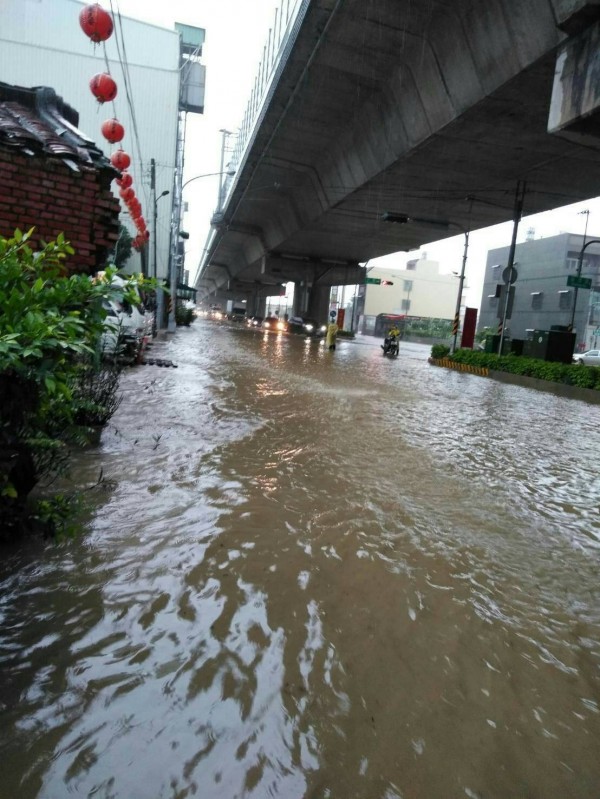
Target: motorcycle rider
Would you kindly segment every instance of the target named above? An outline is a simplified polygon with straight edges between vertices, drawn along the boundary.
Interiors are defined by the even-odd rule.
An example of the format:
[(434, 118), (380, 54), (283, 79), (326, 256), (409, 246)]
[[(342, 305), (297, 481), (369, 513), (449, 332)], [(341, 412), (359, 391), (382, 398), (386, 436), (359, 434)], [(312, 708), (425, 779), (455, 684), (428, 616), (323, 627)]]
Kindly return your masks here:
[(388, 351), (393, 344), (398, 345), (398, 341), (400, 336), (400, 330), (394, 323), (384, 338), (384, 344), (380, 345), (384, 351), (384, 353)]

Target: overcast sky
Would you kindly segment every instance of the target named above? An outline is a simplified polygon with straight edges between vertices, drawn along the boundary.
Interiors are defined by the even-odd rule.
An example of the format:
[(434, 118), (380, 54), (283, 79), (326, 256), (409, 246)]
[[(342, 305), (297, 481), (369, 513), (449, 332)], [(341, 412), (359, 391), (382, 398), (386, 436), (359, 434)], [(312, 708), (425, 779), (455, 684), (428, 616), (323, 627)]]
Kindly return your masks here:
[[(204, 115), (188, 115), (185, 178), (220, 171), (222, 129), (236, 131), (240, 124), (275, 12), (280, 3), (271, 0), (117, 0), (121, 13), (171, 28), (176, 21), (206, 29), (206, 42), (203, 53), (203, 62), (208, 68)], [(209, 220), (216, 207), (219, 178), (215, 176), (198, 179), (184, 189), (184, 200), (188, 201), (190, 211), (183, 222), (191, 234), (187, 249), (186, 264), (192, 280), (209, 231)], [(529, 228), (534, 228), (536, 238), (567, 232), (583, 234), (586, 217), (579, 214), (582, 209), (589, 208), (588, 238), (600, 236), (600, 198), (525, 218), (519, 226), (518, 241), (524, 241)], [(468, 305), (479, 308), (484, 270), (488, 249), (510, 245), (512, 222), (471, 233), (466, 273), (465, 295)], [(442, 272), (460, 271), (462, 259), (464, 236), (459, 236), (423, 246), (427, 257), (439, 261)], [(415, 253), (400, 253), (372, 261), (368, 265), (403, 267), (407, 260), (419, 256)]]

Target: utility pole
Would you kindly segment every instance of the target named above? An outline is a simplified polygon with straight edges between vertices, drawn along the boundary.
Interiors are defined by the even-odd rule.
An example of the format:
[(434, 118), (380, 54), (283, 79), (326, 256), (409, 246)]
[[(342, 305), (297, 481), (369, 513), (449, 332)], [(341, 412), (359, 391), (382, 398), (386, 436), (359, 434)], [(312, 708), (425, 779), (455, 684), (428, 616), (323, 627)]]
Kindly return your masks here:
[(169, 190), (163, 191), (159, 197), (156, 196), (156, 168), (155, 159), (152, 157), (150, 175), (151, 181), (150, 186), (152, 194), (153, 210), (152, 254), (153, 252), (152, 263), (151, 276), (157, 280), (156, 299), (155, 328), (159, 329), (163, 327), (164, 305), (164, 295), (162, 287), (162, 281), (158, 281), (157, 264), (157, 201), (162, 197), (169, 194)]
[[(150, 271), (150, 276), (157, 279), (157, 210), (156, 187), (156, 170), (155, 159), (151, 157), (150, 182), (150, 186), (152, 195), (153, 211), (152, 246), (152, 265)], [(163, 298), (163, 293), (161, 288), (157, 287), (156, 292), (155, 326), (155, 330), (162, 328)]]
[[(580, 212), (581, 215), (586, 214), (586, 220), (584, 232), (583, 243), (579, 256), (576, 275), (579, 279), (581, 276), (583, 261), (583, 257), (586, 247), (587, 228), (589, 219), (589, 210), (587, 209)], [(578, 286), (575, 286), (574, 291), (571, 322), (569, 328), (572, 333), (574, 330), (574, 326), (576, 306), (578, 295)]]
[(518, 227), (522, 215), (524, 199), (526, 191), (526, 182), (518, 181), (515, 196), (515, 200), (513, 218), (513, 230), (506, 271), (509, 276), (506, 287), (506, 292), (501, 325), (498, 354), (501, 355), (504, 341), (506, 321), (510, 296), (510, 290), (513, 281), (510, 278), (514, 265), (514, 260)]

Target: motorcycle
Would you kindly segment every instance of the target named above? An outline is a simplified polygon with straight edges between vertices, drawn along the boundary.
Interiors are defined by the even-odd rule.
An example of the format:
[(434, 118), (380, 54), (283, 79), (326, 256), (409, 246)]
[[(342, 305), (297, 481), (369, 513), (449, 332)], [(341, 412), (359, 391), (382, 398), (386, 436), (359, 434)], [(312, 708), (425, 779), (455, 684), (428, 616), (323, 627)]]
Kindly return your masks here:
[(384, 356), (388, 355), (392, 357), (398, 356), (399, 352), (399, 336), (389, 336), (389, 335), (385, 337), (384, 342), (381, 346)]

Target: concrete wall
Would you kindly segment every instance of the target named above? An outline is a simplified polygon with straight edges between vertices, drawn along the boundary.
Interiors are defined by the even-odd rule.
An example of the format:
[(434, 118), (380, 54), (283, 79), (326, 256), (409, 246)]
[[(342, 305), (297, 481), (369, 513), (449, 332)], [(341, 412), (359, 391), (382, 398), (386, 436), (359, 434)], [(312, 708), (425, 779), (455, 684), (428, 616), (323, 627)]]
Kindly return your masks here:
[[(2, 24), (0, 28), (0, 77), (5, 82), (27, 87), (50, 86), (79, 113), (79, 128), (109, 156), (116, 147), (105, 140), (99, 129), (105, 119), (116, 116), (125, 127), (126, 134), (121, 146), (132, 158), (131, 173), (148, 227), (152, 232), (152, 213), (148, 171), (151, 157), (157, 161), (157, 196), (166, 188), (171, 192), (175, 159), (179, 87), (179, 41), (177, 32), (122, 17), (133, 100), (139, 135), (139, 152), (135, 143), (132, 117), (128, 106), (122, 67), (118, 59), (114, 33), (106, 46), (111, 72), (120, 90), (114, 103), (98, 104), (89, 89), (89, 82), (95, 73), (106, 71), (102, 45), (94, 45), (82, 32), (77, 19), (84, 4), (73, 0), (2, 0)], [(158, 257), (159, 275), (167, 275), (171, 206), (169, 196), (158, 202)], [(122, 220), (135, 236), (135, 230), (123, 206)], [(139, 255), (130, 261), (139, 269)]]

